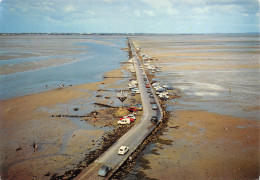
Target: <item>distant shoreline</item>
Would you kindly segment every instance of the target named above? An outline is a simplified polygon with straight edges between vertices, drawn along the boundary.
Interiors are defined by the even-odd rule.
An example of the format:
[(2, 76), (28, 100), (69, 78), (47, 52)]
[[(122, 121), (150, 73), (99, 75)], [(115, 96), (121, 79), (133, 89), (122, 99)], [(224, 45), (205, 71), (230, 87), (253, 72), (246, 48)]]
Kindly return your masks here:
[(105, 36), (109, 35), (109, 36), (113, 35), (118, 36), (136, 36), (140, 35), (144, 36), (157, 35), (163, 36), (168, 35), (221, 35), (225, 34), (230, 35), (243, 35), (247, 34), (248, 35), (259, 35), (260, 33), (258, 32), (234, 33), (57, 33), (53, 32), (55, 33), (0, 33), (0, 36), (9, 36), (24, 35), (28, 36), (43, 35), (62, 35), (60, 36), (67, 35), (77, 35), (82, 36), (80, 35), (101, 36)]

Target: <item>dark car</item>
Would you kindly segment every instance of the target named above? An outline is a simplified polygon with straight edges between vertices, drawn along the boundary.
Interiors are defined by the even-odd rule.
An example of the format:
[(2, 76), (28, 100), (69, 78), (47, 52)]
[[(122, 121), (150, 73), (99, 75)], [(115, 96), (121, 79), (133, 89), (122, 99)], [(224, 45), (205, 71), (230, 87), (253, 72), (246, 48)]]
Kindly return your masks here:
[(135, 92), (131, 92), (131, 96), (135, 96)]
[(151, 93), (149, 97), (151, 98), (154, 98), (154, 95), (152, 94)]
[(144, 81), (147, 81), (147, 78), (144, 78)]
[(98, 170), (98, 175), (104, 177), (108, 174), (109, 171), (111, 171), (111, 167), (108, 165), (102, 165), (99, 171)]
[(147, 93), (151, 93), (151, 89), (147, 89)]
[(154, 99), (151, 99), (150, 102), (150, 104), (155, 104), (156, 103)]
[(153, 123), (157, 123), (158, 119), (157, 116), (152, 116), (151, 121)]
[(127, 109), (128, 111), (132, 112), (136, 112), (137, 110), (137, 108), (135, 107), (131, 107)]

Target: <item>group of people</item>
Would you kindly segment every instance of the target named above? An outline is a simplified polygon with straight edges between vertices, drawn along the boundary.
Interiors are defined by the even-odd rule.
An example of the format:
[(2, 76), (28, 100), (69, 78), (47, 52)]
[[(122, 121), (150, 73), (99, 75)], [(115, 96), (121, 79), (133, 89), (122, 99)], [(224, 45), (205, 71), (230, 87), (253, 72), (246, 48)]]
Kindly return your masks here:
[[(55, 88), (59, 89), (63, 89), (65, 87), (64, 83), (63, 85), (59, 85)], [(48, 86), (48, 85), (46, 84), (45, 86), (47, 90)]]
[(58, 84), (57, 89), (63, 89), (64, 88), (64, 84), (63, 85), (59, 85)]

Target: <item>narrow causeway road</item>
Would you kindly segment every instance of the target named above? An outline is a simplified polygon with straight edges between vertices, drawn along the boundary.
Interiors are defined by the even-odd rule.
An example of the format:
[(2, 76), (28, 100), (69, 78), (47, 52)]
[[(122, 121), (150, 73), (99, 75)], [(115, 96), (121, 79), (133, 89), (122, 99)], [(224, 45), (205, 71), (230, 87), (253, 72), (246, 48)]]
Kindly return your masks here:
[[(80, 180), (88, 180), (107, 179), (122, 165), (124, 161), (128, 159), (128, 158), (143, 141), (155, 127), (156, 125), (151, 122), (151, 116), (157, 116), (160, 121), (162, 118), (162, 110), (154, 93), (156, 103), (157, 101), (158, 110), (153, 110), (149, 100), (153, 99), (149, 97), (150, 93), (147, 93), (147, 88), (145, 87), (145, 83), (144, 78), (148, 78), (143, 71), (145, 70), (140, 68), (142, 65), (138, 56), (135, 48), (131, 39), (129, 37), (129, 40), (132, 52), (135, 70), (142, 102), (143, 108), (143, 117), (141, 121), (133, 127), (116, 142), (96, 160), (82, 171), (75, 179)], [(102, 177), (98, 176), (98, 171), (102, 165), (110, 165), (112, 169), (106, 177)], [(118, 155), (118, 150), (121, 146), (129, 146), (129, 151), (124, 155)], [(153, 90), (151, 88), (152, 92), (153, 94)]]

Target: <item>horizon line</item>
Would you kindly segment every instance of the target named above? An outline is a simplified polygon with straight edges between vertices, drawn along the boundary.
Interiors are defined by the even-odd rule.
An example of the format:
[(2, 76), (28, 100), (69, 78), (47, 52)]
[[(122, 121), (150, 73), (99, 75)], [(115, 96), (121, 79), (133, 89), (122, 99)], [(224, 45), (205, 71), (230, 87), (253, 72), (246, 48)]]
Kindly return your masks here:
[(5, 34), (9, 35), (14, 34), (38, 35), (36, 34), (41, 35), (114, 35), (112, 34), (119, 35), (194, 35), (211, 34), (260, 34), (259, 32), (239, 32), (215, 33), (82, 33), (62, 32), (48, 32), (50, 33), (44, 32), (30, 32), (32, 33), (27, 32), (23, 32), (15, 33), (16, 32), (6, 33), (0, 32), (0, 35), (5, 35)]

